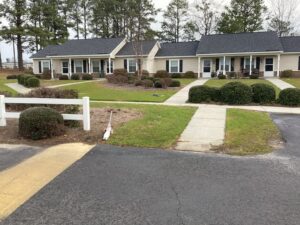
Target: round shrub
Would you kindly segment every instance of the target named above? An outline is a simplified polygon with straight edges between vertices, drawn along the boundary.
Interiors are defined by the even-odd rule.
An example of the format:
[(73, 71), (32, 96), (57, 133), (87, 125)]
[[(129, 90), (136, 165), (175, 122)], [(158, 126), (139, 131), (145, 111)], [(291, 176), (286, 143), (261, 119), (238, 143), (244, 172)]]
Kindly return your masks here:
[(93, 80), (93, 76), (90, 74), (83, 74), (82, 76), (82, 80)]
[(220, 89), (221, 97), (221, 101), (228, 104), (234, 105), (238, 105), (247, 104), (251, 103), (252, 99), (252, 91), (251, 87), (240, 82), (231, 82), (227, 84), (226, 84)]
[(227, 78), (226, 75), (220, 74), (218, 75), (218, 79), (226, 79)]
[(148, 79), (144, 80), (143, 79), (143, 84), (145, 88), (152, 88), (153, 86), (153, 81)]
[(178, 78), (176, 79), (181, 78), (182, 78), (182, 74), (178, 73), (173, 73), (172, 75), (171, 73), (171, 78), (175, 78), (173, 79)]
[(184, 73), (183, 77), (186, 78), (196, 78), (196, 74), (192, 71), (188, 71)]
[(291, 70), (285, 70), (281, 72), (280, 75), (281, 78), (288, 78), (292, 77), (293, 73), (293, 71)]
[[(149, 77), (149, 72), (146, 70), (142, 70), (140, 75), (142, 78), (146, 78)], [(137, 77), (139, 74), (137, 70), (134, 75)]]
[(72, 74), (71, 76), (71, 80), (80, 80), (80, 75), (78, 74)]
[(59, 78), (59, 80), (69, 80), (69, 76), (67, 75), (60, 75)]
[(155, 81), (154, 86), (156, 88), (166, 88), (167, 87), (165, 82), (164, 79), (160, 79), (160, 80)]
[(253, 94), (253, 102), (262, 104), (267, 103), (271, 103), (275, 101), (276, 99), (276, 92), (274, 87), (270, 85), (261, 83), (257, 83), (252, 85), (251, 86)]
[(126, 69), (116, 69), (113, 71), (113, 75), (116, 76), (126, 76), (127, 78), (128, 74), (128, 73)]
[(251, 79), (259, 79), (259, 74), (253, 74), (248, 77)]
[(5, 78), (9, 80), (10, 79), (17, 79), (18, 75), (9, 75)]
[(281, 91), (279, 95), (279, 103), (283, 105), (292, 106), (299, 106), (300, 104), (300, 89), (296, 88), (289, 88)]
[(180, 81), (176, 80), (172, 80), (171, 85), (170, 83), (169, 87), (180, 87), (181, 85)]
[(171, 84), (173, 80), (170, 78), (165, 78), (163, 79), (166, 86), (167, 87), (169, 87)]
[[(143, 80), (136, 80), (134, 84), (136, 86), (142, 86), (144, 84)], [(153, 81), (152, 84), (153, 86)]]
[(155, 79), (156, 78), (166, 78), (170, 77), (169, 73), (167, 71), (163, 70), (160, 70), (158, 71), (154, 74)]
[(34, 107), (26, 110), (21, 113), (19, 121), (19, 132), (20, 136), (34, 140), (38, 140), (43, 139), (50, 138), (54, 136), (58, 136), (63, 134), (65, 130), (63, 116), (55, 110), (50, 108), (44, 107)]
[(219, 97), (219, 89), (217, 88), (212, 87), (204, 85), (200, 85), (202, 86), (195, 86), (189, 89), (189, 97), (188, 101), (192, 103), (196, 103), (211, 102), (213, 101), (214, 102), (218, 101)]
[(39, 79), (35, 77), (30, 77), (32, 78), (27, 79), (26, 83), (26, 87), (32, 88), (33, 87), (39, 87), (40, 85), (40, 81)]
[(230, 79), (237, 78), (237, 73), (235, 72), (228, 72), (228, 76)]

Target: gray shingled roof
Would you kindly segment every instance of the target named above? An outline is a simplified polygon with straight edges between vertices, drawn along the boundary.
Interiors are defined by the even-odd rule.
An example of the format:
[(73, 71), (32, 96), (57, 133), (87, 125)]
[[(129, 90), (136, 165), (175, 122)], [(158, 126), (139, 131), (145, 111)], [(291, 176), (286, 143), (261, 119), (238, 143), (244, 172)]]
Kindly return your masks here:
[(187, 42), (169, 43), (162, 43), (160, 49), (156, 55), (156, 57), (181, 56), (195, 56), (198, 47), (199, 41), (190, 41), (192, 42)]
[(201, 38), (197, 52), (197, 54), (204, 54), (225, 53), (231, 53), (254, 52), (258, 52), (279, 51), (283, 51), (283, 49), (280, 40), (275, 32), (256, 32), (252, 33), (248, 33), (226, 34), (221, 34), (204, 36)]
[[(134, 43), (132, 42), (128, 42), (117, 54), (117, 56), (129, 56), (136, 55), (136, 53), (134, 49)], [(157, 42), (156, 40), (150, 40), (148, 41), (142, 41), (142, 55), (148, 55), (153, 48)]]
[(292, 36), (290, 37), (282, 37), (280, 38), (283, 48), (284, 52), (300, 52), (300, 36)]
[(42, 58), (48, 56), (72, 55), (90, 55), (105, 54), (109, 54), (125, 39), (123, 38), (99, 38), (95, 39), (90, 39), (70, 40), (65, 43), (61, 45), (51, 45), (41, 50), (35, 54), (30, 57), (32, 58)]

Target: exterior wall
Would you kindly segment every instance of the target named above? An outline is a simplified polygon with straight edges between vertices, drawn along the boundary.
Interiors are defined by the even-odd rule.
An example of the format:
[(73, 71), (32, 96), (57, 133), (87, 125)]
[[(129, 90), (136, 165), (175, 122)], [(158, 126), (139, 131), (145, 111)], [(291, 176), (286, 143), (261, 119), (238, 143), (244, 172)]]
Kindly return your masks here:
[(38, 74), (39, 72), (39, 60), (37, 60), (33, 59), (33, 72), (34, 74)]
[(175, 59), (183, 60), (183, 73), (187, 72), (188, 71), (193, 71), (194, 73), (198, 73), (198, 57), (187, 57), (182, 58), (178, 57), (180, 58), (155, 58), (154, 62), (154, 66), (153, 71), (154, 73), (159, 70), (166, 70), (166, 60)]
[[(117, 57), (114, 61), (114, 69), (124, 69), (124, 60), (127, 59), (133, 59), (136, 57)], [(144, 57), (143, 58), (143, 63), (142, 67), (144, 70), (148, 70), (150, 72), (148, 68), (148, 62), (149, 62), (148, 58)]]
[(281, 71), (286, 70), (291, 70), (296, 72), (299, 71), (298, 68), (299, 58), (300, 54), (296, 55), (283, 55), (285, 54), (281, 55), (280, 69)]

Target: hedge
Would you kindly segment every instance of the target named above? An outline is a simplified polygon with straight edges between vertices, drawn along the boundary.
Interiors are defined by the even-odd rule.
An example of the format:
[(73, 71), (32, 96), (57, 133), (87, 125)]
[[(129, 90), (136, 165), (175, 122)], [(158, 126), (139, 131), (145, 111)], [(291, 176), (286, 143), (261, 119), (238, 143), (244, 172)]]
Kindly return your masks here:
[(252, 102), (252, 91), (251, 87), (240, 82), (231, 82), (224, 85), (224, 86), (220, 88), (221, 97), (221, 101), (227, 104), (234, 105), (239, 105), (248, 104)]
[(289, 89), (285, 89), (280, 92), (278, 101), (279, 101), (280, 104), (288, 106), (299, 106), (300, 104), (300, 89), (298, 88), (287, 88)]
[(220, 93), (218, 88), (208, 86), (204, 85), (200, 85), (202, 86), (196, 86), (192, 87), (189, 91), (189, 97), (188, 101), (192, 103), (203, 103), (214, 102), (219, 101), (219, 97)]
[(33, 87), (39, 87), (40, 85), (40, 81), (39, 79), (35, 77), (32, 77), (26, 80), (26, 87), (32, 88)]
[(253, 94), (253, 102), (262, 104), (266, 103), (270, 103), (275, 102), (276, 98), (276, 92), (274, 87), (268, 84), (258, 83), (251, 85), (252, 90)]

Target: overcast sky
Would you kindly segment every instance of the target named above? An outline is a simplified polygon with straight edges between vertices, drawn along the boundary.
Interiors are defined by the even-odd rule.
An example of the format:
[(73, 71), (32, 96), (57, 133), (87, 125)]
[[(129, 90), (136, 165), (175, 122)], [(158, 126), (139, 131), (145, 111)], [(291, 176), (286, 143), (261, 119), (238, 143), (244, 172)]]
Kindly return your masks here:
[[(12, 52), (12, 45), (10, 44), (6, 44), (4, 41), (0, 42), (0, 49), (2, 56), (2, 61), (5, 62), (6, 60), (6, 58), (12, 58), (13, 53)], [(217, 9), (221, 11), (224, 7), (224, 6), (230, 2), (230, 0), (211, 0), (211, 1), (215, 7)], [(153, 0), (154, 3), (156, 8), (166, 9), (167, 6), (171, 0)], [(159, 29), (160, 25), (158, 23), (153, 26), (157, 29)], [(29, 55), (25, 53), (24, 55), (24, 59), (28, 59), (29, 57)], [(157, 19), (159, 23), (162, 18), (161, 19), (161, 15), (158, 15)], [(190, 4), (191, 3), (194, 3), (195, 0), (188, 0)], [(300, 0), (285, 0), (288, 1), (300, 1)], [(268, 5), (268, 2), (271, 0), (266, 0), (266, 4)], [(6, 1), (4, 0), (0, 0), (0, 2)], [(300, 15), (300, 13), (296, 13), (299, 15)], [(296, 10), (299, 11), (300, 11), (300, 10)]]

